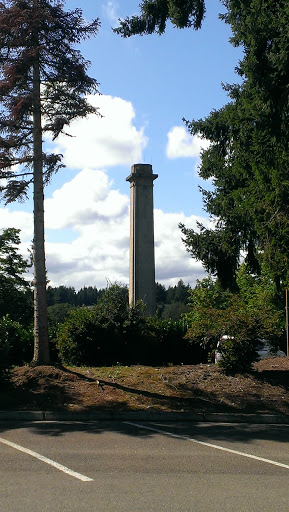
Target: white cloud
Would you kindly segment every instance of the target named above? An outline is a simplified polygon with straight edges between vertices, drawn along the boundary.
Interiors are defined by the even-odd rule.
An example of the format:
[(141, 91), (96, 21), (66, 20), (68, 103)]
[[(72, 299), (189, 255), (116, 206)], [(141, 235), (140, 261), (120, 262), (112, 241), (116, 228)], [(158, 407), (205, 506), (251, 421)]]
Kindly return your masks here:
[(166, 149), (166, 154), (168, 158), (172, 159), (184, 157), (188, 157), (199, 158), (202, 149), (207, 149), (210, 143), (205, 139), (201, 139), (198, 135), (192, 136), (190, 135), (183, 126), (174, 126), (168, 133), (168, 143)]
[(89, 115), (87, 118), (74, 120), (67, 131), (74, 137), (59, 136), (56, 142), (56, 149), (54, 144), (53, 147), (54, 151), (64, 154), (64, 162), (70, 169), (97, 168), (108, 167), (118, 165), (130, 165), (142, 159), (142, 152), (147, 144), (147, 138), (144, 134), (144, 129), (138, 130), (133, 124), (135, 113), (131, 103), (120, 98), (103, 95), (88, 96), (88, 99), (92, 105), (99, 108), (102, 118), (96, 115)]
[(185, 224), (189, 228), (197, 229), (197, 220), (207, 226), (209, 220), (192, 215), (188, 217), (181, 213), (165, 213), (160, 210), (155, 210), (154, 214), (155, 234), (155, 249), (156, 271), (156, 280), (168, 286), (176, 284), (181, 278), (186, 283), (193, 285), (196, 279), (202, 279), (205, 274), (202, 264), (193, 259), (186, 250), (181, 238), (182, 234), (178, 226), (180, 222)]
[(116, 218), (120, 219), (127, 212), (128, 206), (128, 198), (117, 191), (112, 189), (112, 183), (103, 171), (88, 169), (84, 169), (75, 176), (71, 181), (66, 183), (59, 189), (53, 192), (52, 198), (45, 199), (46, 228), (51, 229), (60, 229), (71, 228), (75, 230), (80, 230), (85, 228), (85, 226), (100, 222), (108, 223), (112, 221)]
[[(75, 230), (75, 239), (69, 243), (57, 243), (49, 240), (46, 246), (48, 276), (53, 287), (62, 284), (78, 288), (91, 285), (101, 288), (106, 286), (107, 280), (128, 284), (129, 266), (129, 198), (113, 188), (113, 185), (103, 171), (94, 171), (86, 169), (82, 171), (72, 180), (54, 193), (51, 199), (46, 200), (46, 224), (49, 228), (49, 238), (54, 229), (70, 228)], [(179, 222), (183, 222), (189, 227), (196, 227), (196, 220), (206, 223), (206, 220), (193, 216), (187, 217), (181, 213), (165, 213), (160, 210), (155, 210), (155, 237), (156, 279), (167, 286), (176, 284), (180, 278), (193, 284), (197, 278), (202, 278), (204, 274), (201, 264), (194, 261), (186, 251), (181, 239), (181, 233), (178, 227)]]
[[(47, 238), (46, 249), (48, 276), (53, 287), (62, 284), (78, 288), (90, 285), (101, 287), (106, 287), (106, 279), (121, 282), (127, 282), (127, 276), (129, 241), (129, 199), (113, 187), (104, 171), (84, 169), (73, 179), (54, 192), (52, 197), (45, 201), (46, 226), (49, 230)], [(64, 230), (73, 230), (74, 238), (70, 243), (61, 243), (53, 242), (53, 230)]]
[(117, 12), (119, 5), (115, 0), (109, 0), (104, 4), (102, 5), (102, 9), (104, 14), (108, 19), (112, 26), (116, 26), (118, 23), (118, 17)]
[(13, 211), (11, 206), (3, 208), (0, 208), (0, 230), (10, 228), (12, 227), (21, 230), (21, 240), (26, 242), (31, 240), (33, 235), (32, 236), (33, 230), (33, 218), (31, 213), (23, 211)]
[[(85, 120), (79, 120), (72, 123), (70, 129), (74, 137), (59, 137), (57, 151), (64, 153), (64, 160), (68, 167), (80, 170), (76, 176), (53, 192), (52, 197), (45, 199), (46, 254), (48, 278), (52, 286), (64, 285), (79, 288), (90, 285), (102, 288), (106, 286), (107, 280), (128, 284), (129, 266), (129, 189), (127, 194), (122, 194), (117, 190), (105, 171), (106, 167), (123, 164), (127, 165), (141, 161), (142, 151), (147, 142), (143, 130), (137, 130), (133, 124), (135, 113), (131, 103), (118, 98), (107, 96), (90, 97), (91, 102), (99, 107), (105, 117), (101, 119), (96, 116), (90, 116)], [(190, 227), (196, 227), (197, 219), (206, 224), (207, 220), (193, 216), (187, 217), (181, 213), (165, 213), (160, 210), (155, 210), (155, 237), (156, 279), (167, 286), (176, 284), (179, 279), (193, 284), (197, 278), (202, 278), (204, 274), (203, 267), (189, 256), (181, 240), (181, 233), (178, 227), (179, 221)], [(23, 255), (30, 246), (33, 235), (33, 214), (26, 211), (13, 210), (11, 206), (0, 209), (0, 228), (13, 227), (21, 229)], [(174, 127), (169, 134), (168, 154), (172, 156), (198, 156), (200, 149), (200, 141), (187, 135), (183, 127)], [(50, 143), (55, 150), (55, 144)]]
[[(46, 254), (48, 278), (52, 286), (64, 285), (79, 288), (90, 285), (104, 288), (108, 281), (128, 284), (129, 268), (129, 197), (116, 190), (104, 171), (85, 169), (55, 192), (52, 197), (45, 200), (46, 238)], [(155, 210), (155, 242), (156, 280), (167, 286), (176, 284), (180, 278), (186, 283), (194, 284), (195, 280), (204, 276), (203, 267), (189, 256), (181, 240), (181, 233), (178, 227), (179, 222), (183, 222), (187, 227), (196, 227), (197, 219), (205, 224), (207, 220), (194, 216), (187, 217), (182, 213), (165, 213), (160, 210)], [(18, 227), (22, 230), (23, 248), (24, 254), (30, 244), (33, 234), (33, 222), (32, 213), (11, 211), (5, 208), (0, 210), (0, 228), (11, 227)], [(67, 238), (68, 231), (72, 236)]]

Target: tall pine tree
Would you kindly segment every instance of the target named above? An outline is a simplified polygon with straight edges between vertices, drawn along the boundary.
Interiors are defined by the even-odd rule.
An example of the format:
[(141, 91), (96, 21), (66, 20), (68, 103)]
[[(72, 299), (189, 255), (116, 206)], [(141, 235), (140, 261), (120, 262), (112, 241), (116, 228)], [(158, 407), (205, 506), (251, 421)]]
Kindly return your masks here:
[(236, 271), (239, 265), (241, 252), (245, 251), (249, 268), (255, 272), (263, 266), (274, 281), (278, 290), (289, 286), (289, 94), (289, 3), (285, 0), (250, 0), (226, 0), (227, 14), (222, 17), (232, 26), (233, 36), (230, 42), (244, 48), (244, 56), (236, 71), (243, 80), (241, 85), (225, 86), (231, 101), (224, 108), (213, 112), (204, 120), (186, 122), (191, 134), (199, 133), (211, 141), (211, 146), (202, 154), (201, 178), (213, 180), (214, 191), (203, 191), (205, 207), (208, 213), (216, 219), (216, 230), (208, 230), (202, 225), (199, 233), (181, 226), (187, 248), (191, 254), (201, 260), (209, 271), (218, 276), (225, 287), (234, 287), (236, 282)]
[(53, 140), (68, 126), (73, 119), (99, 112), (87, 102), (86, 95), (97, 92), (98, 83), (86, 73), (89, 65), (75, 46), (82, 40), (96, 34), (99, 26), (98, 18), (89, 24), (84, 21), (81, 10), (65, 11), (63, 2), (56, 0), (5, 0), (0, 3), (0, 172), (1, 186), (0, 191), (6, 204), (17, 199), (26, 198), (30, 185), (33, 184), (34, 210), (34, 232), (33, 249), (34, 271), (34, 350), (33, 365), (50, 364), (48, 336), (46, 295), (46, 275), (44, 229), (44, 186), (50, 179), (52, 174), (62, 167), (61, 155), (44, 153), (43, 141), (46, 135), (52, 136)]

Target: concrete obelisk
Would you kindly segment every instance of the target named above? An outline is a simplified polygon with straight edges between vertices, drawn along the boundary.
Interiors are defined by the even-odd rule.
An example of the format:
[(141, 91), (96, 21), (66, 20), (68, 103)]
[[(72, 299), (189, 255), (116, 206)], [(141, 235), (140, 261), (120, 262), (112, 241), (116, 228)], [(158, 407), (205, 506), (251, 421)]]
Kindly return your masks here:
[(136, 164), (131, 167), (131, 173), (126, 179), (130, 184), (130, 260), (129, 283), (129, 300), (131, 305), (135, 305), (138, 300), (142, 300), (146, 305), (145, 314), (149, 316), (155, 314), (156, 307), (155, 292), (155, 269), (154, 246), (154, 229), (153, 206), (153, 181), (159, 176), (152, 173), (152, 166), (148, 164)]

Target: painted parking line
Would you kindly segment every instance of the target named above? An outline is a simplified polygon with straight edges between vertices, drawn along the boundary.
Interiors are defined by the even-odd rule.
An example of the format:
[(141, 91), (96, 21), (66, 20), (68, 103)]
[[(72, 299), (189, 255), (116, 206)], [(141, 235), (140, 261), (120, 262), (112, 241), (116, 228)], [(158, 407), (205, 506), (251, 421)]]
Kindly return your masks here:
[(38, 459), (43, 462), (69, 475), (70, 476), (80, 480), (84, 482), (89, 482), (94, 480), (90, 478), (72, 470), (36, 452), (26, 448), (0, 437), (0, 443), (4, 444), (10, 447), (27, 454), (33, 457)]
[(143, 429), (152, 431), (171, 437), (177, 438), (188, 441), (214, 449), (226, 452), (248, 458), (256, 460), (262, 462), (287, 469), (289, 469), (289, 465), (281, 463), (265, 458), (256, 456), (248, 453), (235, 450), (227, 448), (217, 445), (210, 443), (204, 442), (187, 436), (176, 434), (160, 429), (144, 425), (126, 421), (125, 423), (129, 425), (137, 427)]

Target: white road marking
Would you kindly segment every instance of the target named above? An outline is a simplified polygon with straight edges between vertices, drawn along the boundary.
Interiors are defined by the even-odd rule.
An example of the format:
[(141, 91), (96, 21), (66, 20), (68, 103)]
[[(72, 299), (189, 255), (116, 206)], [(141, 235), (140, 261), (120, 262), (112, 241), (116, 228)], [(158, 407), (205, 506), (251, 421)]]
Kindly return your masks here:
[(0, 442), (3, 444), (32, 456), (40, 460), (71, 476), (85, 482), (94, 481), (90, 478), (72, 470), (50, 459), (31, 450), (9, 441), (5, 439), (0, 437)]
[(204, 442), (187, 436), (171, 433), (167, 431), (131, 422), (125, 421), (126, 424), (138, 427), (143, 429), (152, 431), (168, 436), (185, 440), (208, 447), (237, 455), (252, 459), (263, 462), (280, 467), (284, 468), (289, 469), (289, 465), (281, 463), (268, 459), (243, 452), (227, 448), (217, 445), (210, 443)]

